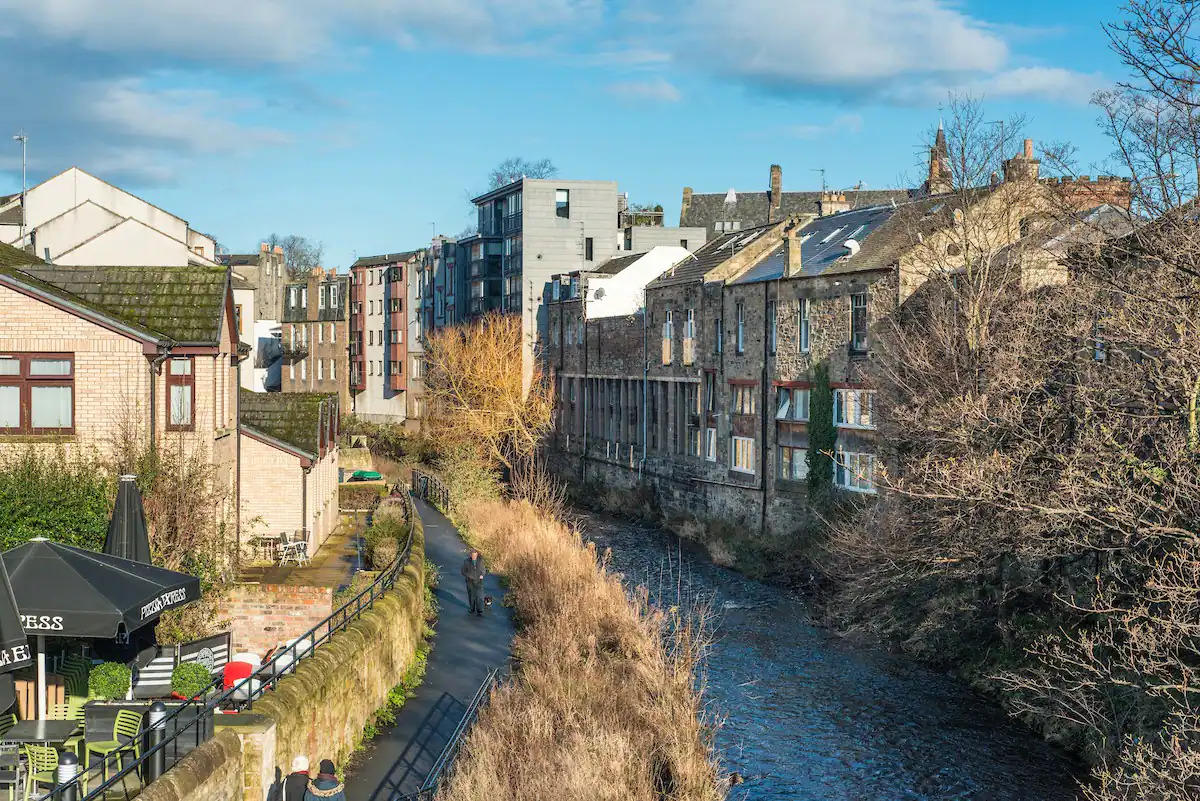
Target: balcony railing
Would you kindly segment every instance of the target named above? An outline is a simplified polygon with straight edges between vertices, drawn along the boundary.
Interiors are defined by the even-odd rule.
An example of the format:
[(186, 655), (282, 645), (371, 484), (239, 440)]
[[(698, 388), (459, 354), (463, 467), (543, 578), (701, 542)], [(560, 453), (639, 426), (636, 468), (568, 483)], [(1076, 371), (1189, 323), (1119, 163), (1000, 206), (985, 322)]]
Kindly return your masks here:
[(521, 212), (515, 212), (504, 216), (502, 226), (504, 234), (520, 231), (522, 226), (522, 216)]
[(305, 359), (309, 354), (309, 350), (307, 345), (302, 343), (296, 343), (294, 344), (285, 344), (282, 348), (282, 357), (285, 362), (294, 362)]

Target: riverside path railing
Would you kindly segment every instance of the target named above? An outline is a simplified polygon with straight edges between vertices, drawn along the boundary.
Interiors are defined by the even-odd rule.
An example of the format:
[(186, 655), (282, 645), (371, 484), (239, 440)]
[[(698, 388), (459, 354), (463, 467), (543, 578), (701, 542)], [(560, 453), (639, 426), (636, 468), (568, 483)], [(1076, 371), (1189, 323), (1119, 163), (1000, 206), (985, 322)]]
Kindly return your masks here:
[[(152, 710), (147, 726), (84, 773), (70, 777), (60, 765), (57, 786), (48, 794), (54, 801), (110, 801), (123, 796), (127, 801), (138, 794), (143, 787), (173, 766), (180, 758), (212, 737), (214, 715), (226, 710), (249, 711), (256, 700), (275, 688), (281, 679), (295, 671), (298, 664), (372, 608), (376, 600), (393, 588), (411, 558), (414, 536), (414, 506), (401, 485), (396, 484), (389, 498), (401, 499), (409, 525), (406, 541), (399, 554), (369, 585), (323, 620), (288, 645), (274, 652), (269, 660), (250, 676), (215, 695), (210, 694), (223, 686), (223, 679), (215, 679), (206, 690), (158, 718)], [(101, 779), (104, 766), (115, 764), (118, 769), (109, 778)]]

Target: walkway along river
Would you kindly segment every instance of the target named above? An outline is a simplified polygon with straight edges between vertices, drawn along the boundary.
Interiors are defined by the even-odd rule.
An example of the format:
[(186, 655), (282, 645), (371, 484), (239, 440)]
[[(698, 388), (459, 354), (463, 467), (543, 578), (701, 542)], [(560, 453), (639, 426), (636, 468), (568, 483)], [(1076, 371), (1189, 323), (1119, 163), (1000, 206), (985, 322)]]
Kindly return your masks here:
[(1051, 801), (1076, 797), (1075, 764), (956, 679), (898, 656), (852, 643), (813, 624), (801, 599), (783, 590), (747, 579), (679, 546), (675, 538), (656, 529), (597, 515), (582, 515), (583, 535), (600, 549), (612, 548), (611, 566), (631, 584), (644, 583), (661, 602), (696, 599), (710, 603), (717, 614), (715, 641), (707, 662), (707, 693), (712, 712), (726, 720), (717, 737), (724, 766), (747, 776), (747, 783), (732, 790), (729, 799), (808, 801), (898, 801), (902, 799), (971, 799), (977, 801)]

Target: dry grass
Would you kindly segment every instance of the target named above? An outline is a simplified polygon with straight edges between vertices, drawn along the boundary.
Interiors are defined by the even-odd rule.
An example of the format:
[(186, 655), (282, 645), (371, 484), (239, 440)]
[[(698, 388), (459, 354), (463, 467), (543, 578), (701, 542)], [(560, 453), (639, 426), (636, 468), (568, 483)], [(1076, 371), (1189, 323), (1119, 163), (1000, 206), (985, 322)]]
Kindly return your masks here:
[(497, 690), (472, 731), (439, 798), (449, 801), (556, 801), (580, 799), (711, 801), (723, 797), (711, 748), (711, 729), (706, 727), (695, 672), (704, 637), (688, 616), (650, 609), (644, 594), (630, 597), (574, 531), (523, 502), (484, 501), (458, 511), (472, 538), (490, 560), (491, 568), (507, 576), (521, 628), (513, 648), (519, 664), (512, 681)]

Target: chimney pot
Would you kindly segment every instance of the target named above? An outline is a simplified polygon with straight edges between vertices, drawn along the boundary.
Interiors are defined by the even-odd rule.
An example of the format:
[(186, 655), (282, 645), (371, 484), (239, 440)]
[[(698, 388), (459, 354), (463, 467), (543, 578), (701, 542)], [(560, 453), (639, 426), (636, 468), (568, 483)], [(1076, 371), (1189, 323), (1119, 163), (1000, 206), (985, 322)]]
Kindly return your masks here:
[(1027, 159), (1033, 159), (1033, 140), (1030, 138), (1025, 138), (1024, 141), (1024, 157)]

